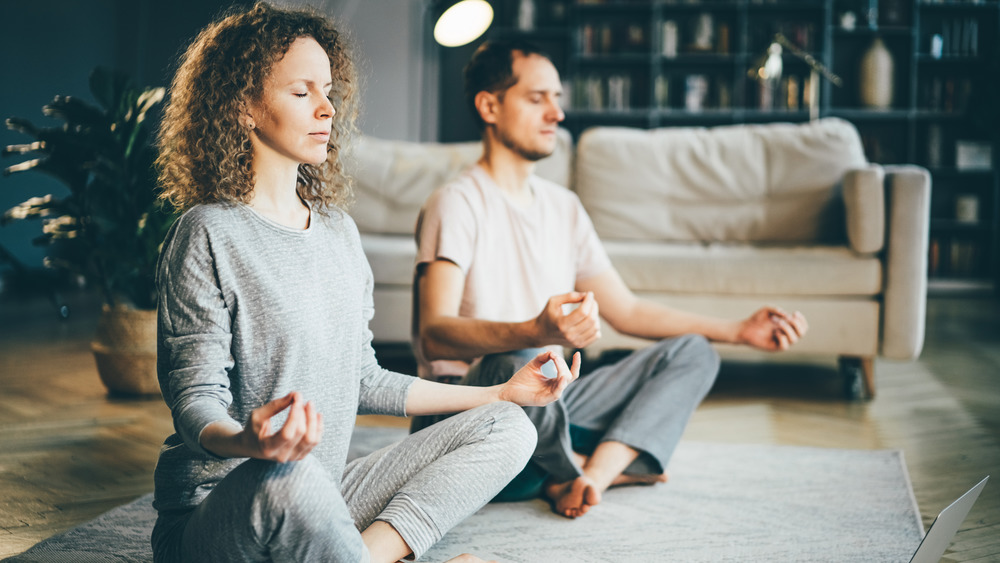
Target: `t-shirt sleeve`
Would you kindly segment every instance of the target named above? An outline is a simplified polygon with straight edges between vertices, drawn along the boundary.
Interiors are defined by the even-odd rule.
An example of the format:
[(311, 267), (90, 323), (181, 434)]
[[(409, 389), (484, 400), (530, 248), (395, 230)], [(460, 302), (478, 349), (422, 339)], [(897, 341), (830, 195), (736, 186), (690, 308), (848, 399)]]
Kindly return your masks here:
[(176, 430), (190, 449), (208, 457), (216, 457), (200, 445), (200, 434), (207, 426), (215, 422), (227, 421), (242, 427), (227, 413), (232, 399), (229, 375), (234, 363), (231, 351), (231, 318), (217, 280), (216, 266), (205, 225), (190, 217), (181, 217), (173, 227), (165, 242), (160, 258), (157, 276), (158, 298), (158, 376), (162, 393), (171, 411)]
[(476, 218), (472, 207), (464, 195), (446, 186), (434, 192), (423, 207), (418, 218), (415, 236), (418, 249), (417, 256), (417, 265), (429, 263), (439, 259), (449, 260), (459, 266), (467, 274), (474, 257), (476, 235)]
[(597, 234), (590, 218), (579, 199), (574, 195), (573, 200), (575, 210), (573, 220), (573, 229), (574, 245), (577, 250), (576, 261), (576, 282), (604, 273), (612, 268), (611, 262)]

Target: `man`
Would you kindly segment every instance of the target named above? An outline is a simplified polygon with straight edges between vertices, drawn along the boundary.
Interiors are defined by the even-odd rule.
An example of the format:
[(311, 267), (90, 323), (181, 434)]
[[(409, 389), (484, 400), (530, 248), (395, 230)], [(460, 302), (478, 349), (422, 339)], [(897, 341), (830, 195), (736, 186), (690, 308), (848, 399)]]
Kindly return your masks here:
[(541, 494), (549, 498), (557, 514), (578, 518), (599, 502), (610, 485), (666, 482), (665, 467), (692, 413), (711, 388), (720, 362), (709, 341), (747, 344), (764, 350), (785, 350), (808, 330), (804, 316), (766, 307), (740, 321), (709, 318), (640, 300), (626, 287), (608, 258), (576, 194), (533, 175), (534, 162), (554, 152), (558, 124), (565, 117), (560, 107), (561, 83), (554, 65), (532, 45), (522, 42), (488, 42), (478, 49), (465, 69), (466, 97), (482, 128), (484, 152), (477, 165), (429, 197), (418, 222), (414, 345), (424, 378), (462, 378), (467, 385), (486, 385), (505, 380), (540, 347), (583, 348), (601, 337), (601, 319), (622, 333), (659, 341), (612, 365), (600, 367), (571, 386), (560, 401), (547, 407), (526, 409), (540, 436), (530, 465), (497, 499), (514, 500)]

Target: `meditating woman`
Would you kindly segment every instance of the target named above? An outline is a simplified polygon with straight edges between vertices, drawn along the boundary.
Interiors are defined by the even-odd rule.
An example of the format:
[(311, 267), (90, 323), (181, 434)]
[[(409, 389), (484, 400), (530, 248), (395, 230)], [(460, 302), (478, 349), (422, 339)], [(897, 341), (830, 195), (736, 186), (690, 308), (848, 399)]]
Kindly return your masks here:
[[(552, 402), (578, 374), (578, 357), (570, 370), (562, 358), (550, 353), (538, 355), (507, 384), (490, 388), (441, 385), (380, 369), (371, 346), (372, 279), (355, 224), (341, 207), (351, 193), (339, 159), (353, 126), (357, 80), (343, 40), (326, 19), (308, 12), (280, 9), (262, 3), (219, 19), (201, 32), (182, 56), (161, 127), (159, 164), (164, 196), (185, 211), (164, 241), (158, 269), (159, 312), (158, 373), (163, 396), (171, 410), (176, 432), (165, 440), (155, 472), (155, 507), (159, 513), (152, 539), (156, 562), (233, 561), (395, 561), (410, 554), (419, 557), (452, 527), (490, 500), (525, 464), (535, 445), (535, 431), (518, 406)], [(356, 413), (424, 414), (465, 411), (372, 455), (345, 464)], [(546, 380), (540, 366), (554, 361), (559, 377)]]

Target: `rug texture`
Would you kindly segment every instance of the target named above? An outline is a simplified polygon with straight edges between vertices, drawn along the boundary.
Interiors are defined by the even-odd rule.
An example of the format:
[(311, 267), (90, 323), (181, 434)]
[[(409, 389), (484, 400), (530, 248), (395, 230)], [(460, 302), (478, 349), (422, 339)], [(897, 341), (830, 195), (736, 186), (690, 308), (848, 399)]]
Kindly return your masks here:
[[(901, 452), (888, 450), (862, 451), (795, 447), (683, 442), (670, 464), (670, 482), (660, 486), (615, 488), (605, 493), (604, 501), (581, 519), (569, 520), (553, 514), (546, 503), (539, 501), (488, 505), (447, 534), (422, 560), (439, 562), (465, 552), (504, 562), (558, 562), (604, 563), (676, 561), (680, 562), (825, 561), (907, 562), (922, 538), (923, 530)], [(67, 532), (45, 540), (23, 554), (6, 560), (12, 562), (151, 562), (148, 538), (155, 518), (149, 494)], [(357, 428), (350, 452), (353, 458), (405, 437), (405, 429)]]

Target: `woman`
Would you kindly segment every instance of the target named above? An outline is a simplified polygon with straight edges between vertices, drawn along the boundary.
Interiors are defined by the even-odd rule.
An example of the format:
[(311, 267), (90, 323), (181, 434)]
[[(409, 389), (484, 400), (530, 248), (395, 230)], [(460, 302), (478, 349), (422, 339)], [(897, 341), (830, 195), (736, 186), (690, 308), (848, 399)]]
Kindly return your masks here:
[[(578, 357), (572, 367), (550, 352), (537, 356), (505, 385), (482, 389), (435, 384), (380, 369), (371, 347), (372, 279), (354, 222), (339, 208), (350, 193), (338, 158), (355, 116), (356, 79), (343, 42), (326, 19), (304, 12), (261, 5), (224, 17), (201, 32), (182, 57), (160, 133), (160, 167), (164, 196), (185, 211), (163, 243), (158, 272), (159, 303), (158, 372), (163, 396), (172, 411), (176, 433), (166, 439), (155, 473), (157, 521), (152, 538), (156, 561), (395, 561), (410, 554), (419, 557), (450, 528), (487, 502), (524, 466), (536, 442), (533, 429), (518, 405), (542, 405), (554, 400), (578, 373)], [(464, 412), (344, 467), (356, 413), (426, 414)], [(559, 377), (546, 380), (540, 367), (552, 360)]]

